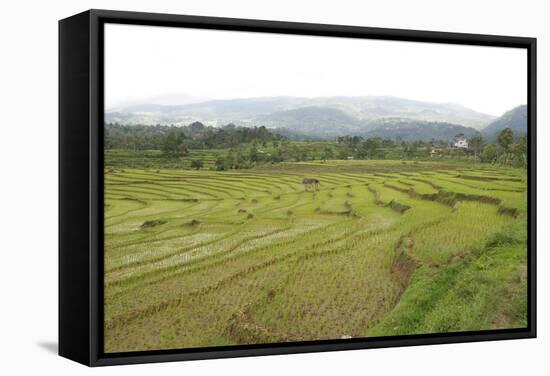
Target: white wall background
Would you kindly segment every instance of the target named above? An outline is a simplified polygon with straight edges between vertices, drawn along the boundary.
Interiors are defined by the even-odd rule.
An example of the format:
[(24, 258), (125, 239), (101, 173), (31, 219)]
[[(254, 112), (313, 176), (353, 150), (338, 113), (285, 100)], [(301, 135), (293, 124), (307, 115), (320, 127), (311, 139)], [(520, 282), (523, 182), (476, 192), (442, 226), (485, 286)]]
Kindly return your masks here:
[[(541, 146), (550, 142), (548, 109), (550, 77), (546, 69), (550, 63), (550, 26), (548, 19), (550, 8), (544, 1), (470, 0), (452, 1), (424, 0), (351, 1), (291, 0), (236, 0), (232, 1), (214, 0), (115, 0), (75, 1), (61, 0), (53, 2), (21, 0), (3, 3), (1, 23), (0, 92), (1, 97), (0, 136), (0, 299), (0, 373), (5, 375), (32, 374), (78, 375), (82, 374), (135, 375), (158, 373), (165, 375), (275, 375), (308, 374), (325, 375), (342, 373), (429, 375), (502, 375), (543, 374), (550, 369), (550, 313), (548, 292), (550, 285), (550, 258), (547, 253), (550, 243), (546, 230), (550, 202), (546, 193), (550, 188), (546, 167), (550, 164), (550, 150)], [(538, 78), (539, 152), (539, 240), (538, 253), (539, 339), (525, 340), (339, 352), (131, 366), (89, 369), (55, 355), (57, 338), (57, 20), (89, 8), (99, 8), (249, 18), (447, 31), (528, 36), (539, 38)]]

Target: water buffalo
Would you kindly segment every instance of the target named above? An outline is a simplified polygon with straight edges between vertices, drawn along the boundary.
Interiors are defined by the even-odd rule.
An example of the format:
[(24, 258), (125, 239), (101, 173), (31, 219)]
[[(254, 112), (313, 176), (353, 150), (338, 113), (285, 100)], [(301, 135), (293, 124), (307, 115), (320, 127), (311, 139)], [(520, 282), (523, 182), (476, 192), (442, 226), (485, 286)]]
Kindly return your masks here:
[(310, 186), (316, 190), (318, 190), (320, 183), (321, 182), (317, 179), (311, 178), (304, 178), (302, 182), (302, 184), (305, 186), (306, 192)]

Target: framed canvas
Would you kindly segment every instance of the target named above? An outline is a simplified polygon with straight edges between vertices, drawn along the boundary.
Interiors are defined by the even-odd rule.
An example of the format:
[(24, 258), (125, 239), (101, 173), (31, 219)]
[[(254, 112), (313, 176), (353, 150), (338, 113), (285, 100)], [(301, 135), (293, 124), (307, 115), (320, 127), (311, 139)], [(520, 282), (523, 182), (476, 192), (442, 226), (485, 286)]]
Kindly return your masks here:
[(90, 10), (59, 22), (59, 355), (90, 366), (526, 338), (536, 337), (536, 204), (536, 39), (532, 38), (97, 10)]

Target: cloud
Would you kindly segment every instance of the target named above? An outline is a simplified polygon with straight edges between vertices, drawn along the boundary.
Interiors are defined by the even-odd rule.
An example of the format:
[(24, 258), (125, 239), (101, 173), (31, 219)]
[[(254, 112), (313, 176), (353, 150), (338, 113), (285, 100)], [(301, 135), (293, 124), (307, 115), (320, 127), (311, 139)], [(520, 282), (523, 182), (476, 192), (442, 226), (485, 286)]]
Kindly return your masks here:
[(106, 109), (127, 103), (151, 100), (158, 102), (170, 101), (169, 96), (178, 97), (219, 99), (267, 96), (336, 96), (389, 95), (427, 101), (458, 103), (481, 112), (498, 115), (515, 106), (527, 102), (527, 52), (523, 49), (437, 44), (274, 34), (145, 26), (107, 24), (105, 34), (105, 87)]

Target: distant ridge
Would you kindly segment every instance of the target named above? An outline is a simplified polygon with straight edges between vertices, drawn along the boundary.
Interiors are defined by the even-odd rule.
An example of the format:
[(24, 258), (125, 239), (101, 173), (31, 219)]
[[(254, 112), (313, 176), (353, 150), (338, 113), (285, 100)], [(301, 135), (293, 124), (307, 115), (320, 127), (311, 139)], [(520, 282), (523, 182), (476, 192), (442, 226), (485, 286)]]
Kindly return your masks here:
[(221, 126), (230, 123), (242, 126), (264, 126), (289, 132), (294, 131), (304, 136), (315, 138), (333, 138), (340, 135), (351, 134), (363, 135), (376, 134), (403, 134), (404, 139), (414, 137), (413, 132), (424, 134), (430, 132), (443, 138), (451, 139), (455, 130), (468, 134), (484, 128), (494, 120), (493, 116), (477, 112), (457, 104), (426, 102), (387, 96), (371, 96), (355, 97), (336, 96), (332, 97), (269, 97), (216, 100), (180, 105), (145, 104), (122, 107), (105, 114), (105, 121), (133, 125), (150, 125), (163, 124), (186, 125), (198, 120), (208, 125)]
[(486, 127), (482, 131), (483, 135), (490, 140), (496, 139), (498, 133), (504, 129), (509, 128), (513, 130), (516, 135), (526, 133), (527, 131), (527, 105), (521, 105), (505, 113), (501, 116), (496, 119), (492, 122)]

